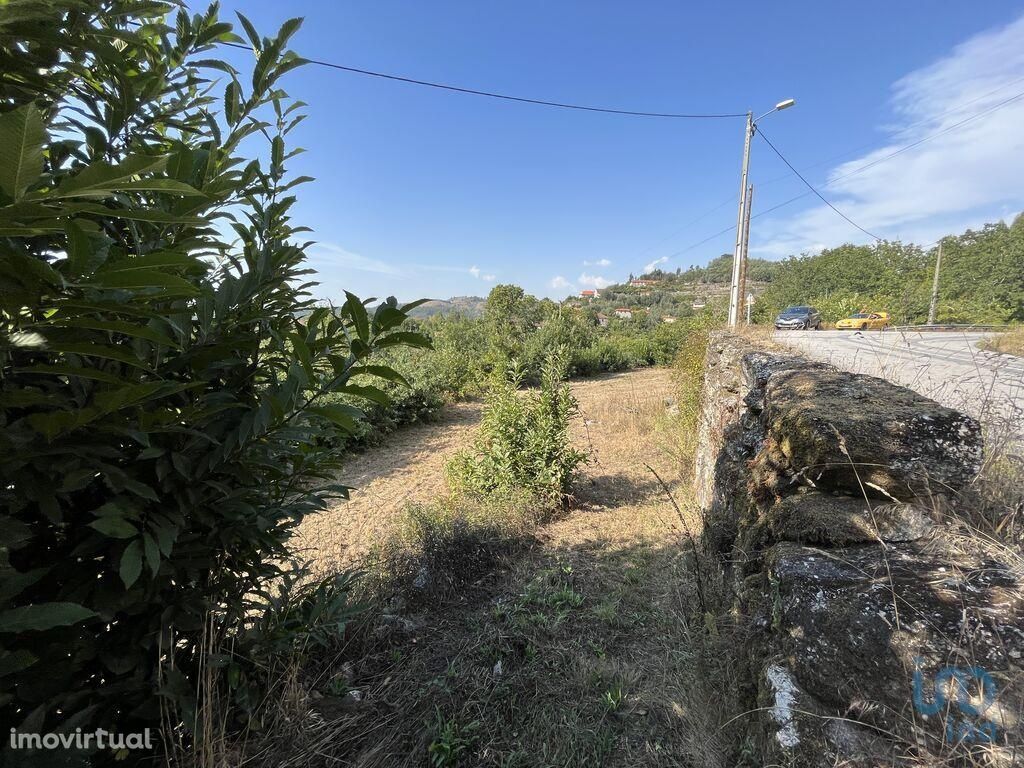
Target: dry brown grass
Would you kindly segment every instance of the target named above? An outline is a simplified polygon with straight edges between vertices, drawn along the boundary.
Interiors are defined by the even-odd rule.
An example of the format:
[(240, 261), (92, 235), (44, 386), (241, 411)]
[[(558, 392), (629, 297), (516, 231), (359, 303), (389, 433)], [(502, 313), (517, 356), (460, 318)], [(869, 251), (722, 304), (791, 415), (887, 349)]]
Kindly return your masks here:
[(1013, 329), (997, 334), (982, 344), (983, 348), (1000, 353), (1014, 355), (1020, 357), (1024, 357), (1024, 327), (1018, 327)]
[(479, 401), (465, 401), (443, 407), (437, 420), (402, 428), (389, 436), (386, 444), (353, 456), (337, 481), (353, 487), (349, 500), (339, 502), (329, 509), (305, 519), (297, 532), (297, 545), (300, 555), (310, 560), (318, 572), (355, 566), (367, 555), (374, 543), (384, 539), (402, 524), (405, 508), (411, 504), (430, 502), (445, 493), (444, 465), (452, 455), (469, 444), (480, 418), (482, 406)]
[[(375, 621), (365, 623), (335, 658), (307, 665), (303, 696), (288, 695), (289, 715), (282, 717), (286, 746), (274, 726), (274, 742), (250, 743), (251, 765), (310, 766), (341, 764), (357, 766), (472, 765), (515, 766), (724, 766), (732, 764), (715, 733), (734, 714), (725, 707), (732, 678), (722, 646), (729, 643), (726, 627), (709, 628), (698, 611), (683, 529), (699, 536), (697, 517), (679, 516), (647, 464), (663, 476), (672, 493), (685, 501), (673, 440), (675, 394), (670, 370), (649, 369), (573, 383), (582, 414), (573, 427), (573, 443), (591, 453), (568, 511), (559, 519), (542, 526), (516, 551), (498, 551), (493, 562), (440, 603), (416, 604), (396, 595)], [(388, 494), (391, 481), (386, 472), (375, 478), (378, 493)]]

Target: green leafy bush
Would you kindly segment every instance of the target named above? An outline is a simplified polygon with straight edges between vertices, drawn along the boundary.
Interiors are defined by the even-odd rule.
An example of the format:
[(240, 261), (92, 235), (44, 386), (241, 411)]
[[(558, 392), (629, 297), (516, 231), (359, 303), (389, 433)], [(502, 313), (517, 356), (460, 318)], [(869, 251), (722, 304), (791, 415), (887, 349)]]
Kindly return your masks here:
[(567, 492), (572, 475), (587, 456), (572, 446), (569, 434), (569, 421), (578, 411), (578, 404), (564, 380), (565, 364), (563, 355), (552, 354), (544, 364), (539, 389), (521, 392), (522, 370), (512, 362), (506, 375), (497, 379), (488, 393), (483, 417), (474, 446), (469, 450), (457, 454), (448, 465), (449, 482), (454, 490), (479, 499), (498, 495), (505, 498), (534, 498), (552, 505), (560, 503)]
[[(195, 723), (200, 671), (219, 663), (240, 663), (224, 684), (239, 688), (260, 674), (259, 660), (317, 624), (337, 630), (345, 615), (345, 581), (282, 595), (269, 585), (297, 583), (289, 565), (289, 536), (301, 519), (347, 491), (330, 480), (339, 457), (321, 437), (355, 432), (361, 412), (348, 404), (327, 402), (334, 392), (356, 401), (388, 402), (376, 381), (399, 382), (401, 377), (372, 359), (381, 350), (428, 342), (403, 328), (409, 308), (389, 299), (372, 311), (350, 294), (339, 309), (313, 308), (300, 233), (290, 219), (295, 187), (308, 179), (287, 177), (286, 135), (302, 120), (301, 107), (280, 89), (280, 78), (303, 61), (285, 48), (300, 22), (292, 19), (272, 38), (261, 37), (241, 18), (255, 58), (250, 79), (207, 53), (220, 42), (240, 41), (212, 7), (201, 15), (178, 11), (172, 27), (164, 22), (172, 4), (118, 0), (94, 2), (27, 0), (0, 12), (0, 46), (5, 64), (0, 89), (0, 559), (0, 719), (29, 731), (156, 724), (169, 710), (185, 730)], [(247, 159), (238, 151), (265, 142), (260, 159)], [(229, 647), (233, 662), (209, 654)]]
[[(382, 388), (389, 398), (386, 404), (374, 403), (366, 409), (367, 417), (358, 432), (346, 437), (343, 447), (356, 447), (377, 442), (386, 434), (401, 426), (433, 418), (444, 404), (480, 392), (486, 379), (485, 373), (488, 350), (483, 323), (479, 320), (460, 317), (435, 316), (425, 321), (409, 320), (407, 327), (417, 330), (432, 343), (430, 348), (404, 346), (388, 348), (380, 354), (379, 363), (386, 365), (400, 374), (403, 379), (384, 382)], [(356, 404), (352, 398), (343, 394), (330, 394), (324, 400), (331, 403)]]

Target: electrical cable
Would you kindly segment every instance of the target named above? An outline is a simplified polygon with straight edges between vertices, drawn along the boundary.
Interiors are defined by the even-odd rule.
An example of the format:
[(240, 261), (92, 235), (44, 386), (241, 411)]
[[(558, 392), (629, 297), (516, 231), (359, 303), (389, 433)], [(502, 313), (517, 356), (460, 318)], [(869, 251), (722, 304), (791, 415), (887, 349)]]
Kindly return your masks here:
[[(838, 181), (855, 175), (899, 155), (908, 150), (940, 136), (953, 131), (975, 120), (999, 110), (1024, 97), (1024, 92), (1020, 92), (976, 114), (962, 120), (912, 143), (899, 148), (889, 154), (832, 178), (830, 182)], [(751, 219), (762, 217), (817, 192), (809, 191), (790, 198), (767, 209), (758, 213), (752, 214)], [(670, 259), (687, 252), (729, 231), (734, 231), (736, 226), (732, 225), (700, 241), (668, 256)]]
[(872, 233), (850, 218), (827, 199), (797, 170), (761, 130), (757, 130), (755, 134), (760, 136), (783, 162), (808, 188), (812, 192), (831, 209), (854, 227), (878, 241), (882, 240), (882, 238)]
[[(302, 57), (305, 62), (341, 71), (410, 84), (466, 94), (522, 103), (573, 110), (631, 116), (677, 119), (722, 119), (746, 117), (746, 113), (714, 113), (710, 114), (690, 113), (676, 113), (630, 110), (557, 102), (533, 98), (515, 96), (395, 75), (348, 66), (322, 60)], [(237, 43), (224, 43), (228, 46), (246, 50), (253, 50), (250, 46)]]

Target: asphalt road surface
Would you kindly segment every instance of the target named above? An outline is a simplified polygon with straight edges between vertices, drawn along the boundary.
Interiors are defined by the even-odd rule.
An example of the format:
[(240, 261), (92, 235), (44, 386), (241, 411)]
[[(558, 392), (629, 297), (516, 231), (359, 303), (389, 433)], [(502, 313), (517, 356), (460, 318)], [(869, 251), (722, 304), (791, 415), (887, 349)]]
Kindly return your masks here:
[(986, 426), (987, 440), (1008, 440), (1017, 448), (1024, 448), (1024, 359), (981, 350), (977, 345), (990, 334), (978, 332), (832, 331), (778, 331), (772, 336), (777, 342), (796, 348), (810, 358), (830, 363), (845, 370), (877, 376), (908, 387), (945, 405), (964, 411), (978, 419)]

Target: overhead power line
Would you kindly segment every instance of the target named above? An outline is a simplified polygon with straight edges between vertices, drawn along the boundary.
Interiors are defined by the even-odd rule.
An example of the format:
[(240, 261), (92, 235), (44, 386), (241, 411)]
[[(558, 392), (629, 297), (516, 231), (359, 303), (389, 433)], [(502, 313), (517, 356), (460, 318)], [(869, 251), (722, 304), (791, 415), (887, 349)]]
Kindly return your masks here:
[(883, 239), (869, 231), (850, 218), (827, 199), (795, 168), (781, 152), (759, 128), (757, 133), (783, 162), (808, 188), (812, 192), (831, 209), (854, 227), (876, 240)]
[[(1024, 97), (1024, 92), (1020, 92), (976, 114), (959, 121), (943, 129), (897, 149), (890, 153), (833, 178), (829, 182), (838, 181), (860, 173), (870, 168), (887, 161), (911, 149), (940, 136), (958, 129), (973, 121), (995, 112)], [(729, 226), (711, 235), (668, 256), (671, 259), (688, 252), (728, 232), (735, 230), (735, 226)], [(790, 198), (763, 211), (753, 214), (751, 218), (759, 218), (807, 197), (816, 192), (808, 191)]]
[[(675, 113), (631, 110), (565, 103), (497, 93), (368, 70), (316, 59), (303, 58), (306, 62), (320, 66), (351, 73), (437, 89), (515, 102), (572, 110), (630, 116), (677, 119), (717, 119), (746, 117), (746, 113)], [(252, 50), (250, 46), (236, 43), (226, 43), (232, 47), (247, 50)]]
[[(980, 95), (959, 103), (952, 108), (943, 112), (920, 119), (901, 127), (898, 132), (903, 133), (917, 126), (936, 121), (940, 118), (961, 112), (967, 107), (1024, 81), (1024, 77), (1020, 77)], [(825, 165), (862, 150), (876, 145), (876, 142), (869, 142), (803, 167), (805, 171)], [(968, 118), (963, 122), (968, 122), (997, 109), (1019, 98), (1022, 94), (1018, 94), (1002, 102), (998, 103)], [(787, 173), (759, 183), (761, 188), (789, 178), (791, 174)], [(960, 124), (955, 124), (935, 133), (921, 141), (925, 141), (955, 127)], [(859, 172), (859, 168), (852, 172)], [(916, 145), (908, 145), (909, 148)], [(843, 176), (837, 178), (846, 178)]]

